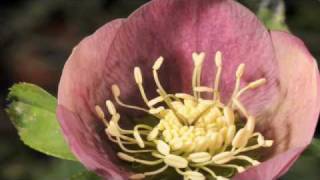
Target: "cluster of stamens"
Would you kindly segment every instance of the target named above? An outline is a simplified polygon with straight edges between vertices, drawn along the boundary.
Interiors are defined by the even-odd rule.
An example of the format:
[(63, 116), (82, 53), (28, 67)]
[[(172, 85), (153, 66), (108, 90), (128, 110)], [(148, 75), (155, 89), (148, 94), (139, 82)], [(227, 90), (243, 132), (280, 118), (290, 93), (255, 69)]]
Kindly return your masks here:
[[(263, 78), (247, 84), (244, 88), (240, 88), (240, 81), (245, 69), (244, 63), (239, 65), (236, 72), (236, 82), (233, 93), (228, 104), (224, 104), (220, 101), (219, 84), (222, 71), (222, 54), (218, 51), (215, 56), (216, 71), (216, 75), (213, 88), (201, 86), (200, 81), (202, 65), (205, 57), (204, 53), (193, 53), (192, 58), (195, 65), (192, 78), (193, 95), (183, 93), (169, 94), (165, 91), (160, 82), (158, 76), (158, 71), (162, 64), (163, 58), (161, 57), (157, 59), (153, 67), (153, 74), (159, 96), (149, 100), (146, 95), (143, 86), (143, 80), (140, 68), (135, 66), (134, 73), (134, 77), (147, 108), (126, 104), (120, 100), (120, 89), (116, 84), (111, 87), (115, 100), (119, 106), (142, 111), (157, 118), (158, 122), (156, 126), (152, 126), (145, 124), (138, 124), (134, 126), (133, 130), (122, 129), (119, 124), (120, 116), (111, 100), (106, 100), (106, 106), (108, 111), (111, 116), (111, 120), (107, 121), (104, 112), (100, 106), (96, 106), (96, 113), (106, 126), (106, 133), (109, 139), (118, 144), (121, 150), (117, 154), (120, 159), (128, 162), (157, 167), (154, 171), (137, 173), (131, 176), (130, 179), (142, 179), (146, 177), (162, 173), (168, 168), (174, 168), (178, 174), (182, 175), (185, 180), (203, 180), (210, 176), (216, 179), (221, 180), (229, 179), (234, 173), (227, 175), (221, 175), (216, 172), (216, 168), (232, 170), (238, 173), (242, 172), (249, 166), (256, 166), (260, 162), (248, 156), (246, 152), (252, 151), (264, 147), (269, 147), (273, 145), (273, 140), (265, 140), (263, 135), (255, 130), (255, 119), (240, 102), (239, 97), (245, 92), (256, 88), (264, 84), (267, 81)], [(201, 98), (201, 93), (208, 93), (212, 94), (212, 99), (205, 99)], [(143, 154), (146, 159), (138, 158), (136, 154)]]

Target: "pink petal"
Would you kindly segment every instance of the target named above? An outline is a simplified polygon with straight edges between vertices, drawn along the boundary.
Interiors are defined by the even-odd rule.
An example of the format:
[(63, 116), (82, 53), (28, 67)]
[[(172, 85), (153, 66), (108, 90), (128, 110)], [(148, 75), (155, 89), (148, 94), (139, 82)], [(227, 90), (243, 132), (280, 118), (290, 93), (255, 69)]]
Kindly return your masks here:
[[(276, 82), (278, 71), (275, 59), (270, 36), (267, 30), (259, 21), (254, 14), (238, 3), (232, 0), (203, 0), (199, 1), (183, 0), (154, 0), (138, 10), (127, 19), (127, 23), (120, 29), (118, 34), (110, 51), (109, 61), (118, 62), (121, 60), (127, 60), (120, 64), (132, 69), (137, 65), (143, 67), (146, 80), (145, 85), (148, 89), (147, 93), (153, 92), (155, 88), (152, 79), (151, 68), (154, 60), (160, 56), (165, 56), (164, 67), (160, 68), (161, 79), (168, 92), (190, 92), (191, 86), (191, 75), (193, 67), (191, 56), (192, 52), (205, 52), (207, 55), (203, 70), (203, 83), (212, 86), (215, 75), (214, 55), (216, 51), (221, 50), (224, 58), (223, 63), (224, 64), (221, 85), (222, 98), (227, 101), (234, 87), (235, 81), (235, 73), (237, 66), (241, 63), (245, 63), (247, 67), (243, 80), (243, 85), (249, 82), (263, 77), (268, 80), (268, 84), (253, 92), (249, 92), (244, 95), (243, 101), (253, 113), (257, 113), (271, 106), (271, 102), (277, 97), (278, 88)], [(132, 77), (132, 71), (122, 71), (128, 78)], [(127, 88), (127, 84), (122, 84), (121, 89)]]
[(301, 40), (285, 32), (272, 31), (271, 34), (277, 59), (279, 63), (280, 83), (281, 98), (278, 106), (274, 108), (274, 112), (264, 121), (260, 124), (264, 130), (264, 134), (275, 140), (272, 154), (276, 156), (257, 167), (251, 169), (236, 177), (237, 180), (246, 179), (265, 180), (274, 179), (284, 174), (290, 167), (297, 158), (303, 149), (309, 144), (312, 139), (318, 119), (320, 107), (320, 88), (319, 73), (315, 59), (310, 54)]
[(61, 105), (59, 105), (57, 110), (57, 114), (64, 134), (68, 142), (70, 147), (74, 153), (84, 166), (90, 170), (95, 172), (101, 176), (108, 179), (121, 180), (126, 180), (129, 176), (127, 171), (123, 169), (122, 170), (120, 165), (113, 163), (118, 161), (112, 150), (105, 139), (100, 137), (103, 137), (103, 130), (97, 131), (97, 127), (92, 123), (91, 124), (83, 120), (78, 116)]
[(118, 30), (123, 25), (123, 20), (115, 20), (102, 27), (93, 35), (86, 38), (74, 49), (65, 66), (59, 87), (58, 100), (59, 105), (57, 114), (65, 136), (72, 150), (80, 161), (89, 169), (95, 171), (99, 174), (116, 180), (126, 179), (127, 175), (123, 170), (119, 169), (114, 162), (117, 162), (117, 158), (114, 157), (114, 153), (106, 141), (107, 138), (102, 129), (104, 127), (95, 115), (94, 108), (96, 104), (103, 104), (105, 98), (110, 97), (108, 81), (104, 80), (109, 73), (117, 74), (121, 77), (121, 72), (113, 72), (106, 68), (107, 61), (108, 50)]

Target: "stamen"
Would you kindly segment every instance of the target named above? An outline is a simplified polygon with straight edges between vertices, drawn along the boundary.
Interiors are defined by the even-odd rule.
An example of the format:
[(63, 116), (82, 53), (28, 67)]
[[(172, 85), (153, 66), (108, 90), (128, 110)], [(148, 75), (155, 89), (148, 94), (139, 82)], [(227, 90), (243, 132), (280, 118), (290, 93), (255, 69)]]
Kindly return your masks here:
[(95, 106), (95, 110), (98, 116), (102, 121), (105, 125), (106, 126), (108, 126), (109, 125), (106, 119), (105, 120), (105, 115), (101, 107), (97, 105)]
[[(141, 71), (139, 67), (135, 67), (134, 72), (134, 77), (142, 98), (148, 107), (148, 109), (123, 103), (120, 99), (120, 89), (116, 84), (111, 87), (112, 93), (118, 105), (128, 108), (143, 111), (159, 119), (155, 126), (151, 126), (144, 124), (138, 124), (134, 126), (132, 130), (122, 129), (119, 123), (120, 115), (113, 104), (109, 99), (105, 103), (107, 109), (111, 116), (111, 120), (107, 121), (104, 112), (100, 106), (95, 106), (95, 110), (97, 115), (104, 123), (106, 127), (105, 131), (108, 138), (113, 142), (117, 144), (122, 152), (117, 154), (120, 159), (128, 162), (151, 166), (156, 166), (165, 165), (153, 171), (138, 173), (131, 176), (130, 179), (140, 179), (161, 173), (169, 167), (171, 167), (186, 180), (205, 180), (209, 175), (218, 180), (226, 180), (234, 175), (235, 171), (239, 173), (244, 171), (246, 167), (231, 163), (235, 160), (240, 163), (245, 162), (249, 163), (254, 166), (259, 164), (260, 162), (242, 153), (260, 148), (272, 146), (273, 140), (265, 140), (264, 136), (259, 132), (255, 132), (256, 120), (239, 100), (240, 95), (250, 89), (254, 89), (266, 83), (266, 79), (262, 78), (250, 83), (240, 90), (240, 81), (244, 73), (245, 65), (241, 63), (237, 69), (235, 86), (231, 97), (231, 101), (226, 105), (220, 101), (219, 85), (222, 71), (222, 55), (219, 50), (215, 55), (216, 73), (214, 81), (214, 88), (207, 87), (200, 84), (202, 66), (205, 55), (204, 53), (193, 53), (194, 69), (192, 77), (192, 87), (194, 96), (184, 93), (169, 94), (165, 91), (160, 82), (158, 72), (163, 62), (163, 57), (159, 57), (153, 65), (153, 77), (158, 89), (157, 90), (159, 96), (149, 100), (146, 95), (143, 85), (143, 79)], [(216, 173), (214, 169), (218, 167), (224, 169), (231, 168), (230, 174), (224, 174)], [(213, 93), (213, 99), (201, 99), (201, 92), (206, 92)], [(143, 155), (152, 160), (143, 160), (130, 155), (139, 153), (144, 153)], [(240, 121), (246, 122), (244, 126), (238, 123)], [(238, 112), (244, 119), (239, 119)]]
[(135, 180), (137, 180), (145, 178), (146, 176), (150, 176), (162, 173), (163, 172), (170, 166), (166, 165), (164, 166), (163, 167), (158, 169), (154, 171), (141, 173), (139, 174), (137, 174), (130, 176), (130, 179)]
[(241, 96), (242, 94), (248, 90), (257, 88), (258, 87), (266, 83), (266, 79), (264, 78), (257, 80), (248, 84), (247, 86), (243, 88), (238, 92), (236, 96), (237, 98)]
[(116, 136), (116, 139), (118, 144), (122, 151), (129, 153), (146, 153), (154, 151), (152, 150), (132, 150), (125, 147), (122, 142), (119, 136)]
[(158, 160), (151, 161), (139, 159), (134, 157), (121, 152), (117, 152), (119, 153), (117, 154), (119, 158), (128, 162), (135, 162), (145, 165), (149, 165), (151, 166), (159, 164), (163, 162), (163, 160), (162, 159)]
[(136, 110), (143, 111), (148, 113), (148, 110), (140, 107), (126, 104), (122, 102), (119, 98), (120, 94), (120, 90), (118, 86), (116, 85), (112, 85), (112, 92), (117, 103), (121, 106), (127, 108)]
[(235, 97), (235, 96), (239, 90), (240, 86), (240, 82), (242, 75), (243, 77), (245, 66), (245, 64), (240, 64), (237, 69), (236, 74), (236, 84), (233, 92), (231, 98)]
[(234, 98), (232, 100), (233, 103), (245, 117), (248, 117), (250, 115), (248, 113), (242, 104), (238, 99)]
[(202, 65), (205, 55), (203, 52), (199, 54), (197, 53), (193, 53), (192, 56), (194, 63), (194, 68), (192, 78), (192, 86), (194, 93), (194, 97), (199, 98), (200, 93), (198, 93), (195, 91), (195, 87), (200, 86), (201, 73)]
[(134, 70), (134, 77), (139, 89), (140, 93), (142, 97), (142, 98), (147, 106), (151, 107), (153, 106), (149, 106), (148, 102), (149, 102), (144, 90), (143, 85), (142, 86), (143, 80), (141, 70), (139, 67), (135, 67)]
[(219, 86), (220, 80), (222, 69), (222, 53), (219, 51), (217, 51), (215, 55), (215, 62), (217, 70), (215, 79), (214, 84), (214, 91), (213, 98), (214, 96), (213, 100), (219, 100), (220, 96), (219, 93), (218, 89), (219, 91)]
[(158, 140), (157, 143), (157, 149), (161, 154), (165, 155), (165, 156), (170, 154), (170, 146), (168, 144), (161, 140)]
[(149, 106), (153, 106), (163, 101), (165, 99), (161, 96), (159, 96), (153, 99), (149, 100), (148, 105)]
[(108, 111), (111, 115), (115, 115), (117, 112), (113, 104), (110, 100), (107, 100), (106, 102), (106, 106), (108, 110)]
[(172, 167), (177, 168), (184, 168), (188, 167), (188, 161), (184, 158), (183, 157), (171, 154), (170, 154), (166, 156), (165, 155), (164, 161), (166, 164)]

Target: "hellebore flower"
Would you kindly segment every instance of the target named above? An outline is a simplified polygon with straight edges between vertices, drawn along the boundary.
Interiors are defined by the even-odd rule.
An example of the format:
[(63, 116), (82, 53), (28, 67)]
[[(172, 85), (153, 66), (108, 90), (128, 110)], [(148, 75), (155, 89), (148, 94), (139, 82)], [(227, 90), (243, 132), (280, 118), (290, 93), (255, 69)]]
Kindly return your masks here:
[[(139, 9), (126, 19), (115, 20), (105, 25), (75, 47), (64, 68), (59, 88), (57, 114), (65, 136), (72, 150), (80, 161), (89, 169), (107, 179), (139, 179), (162, 173), (171, 169), (185, 179), (200, 180), (208, 178), (223, 179), (251, 180), (269, 180), (278, 178), (285, 173), (312, 139), (320, 109), (319, 84), (319, 72), (315, 61), (301, 41), (289, 33), (276, 31), (269, 32), (250, 11), (235, 1), (229, 0), (154, 0)], [(136, 171), (131, 168), (137, 165), (143, 168)]]

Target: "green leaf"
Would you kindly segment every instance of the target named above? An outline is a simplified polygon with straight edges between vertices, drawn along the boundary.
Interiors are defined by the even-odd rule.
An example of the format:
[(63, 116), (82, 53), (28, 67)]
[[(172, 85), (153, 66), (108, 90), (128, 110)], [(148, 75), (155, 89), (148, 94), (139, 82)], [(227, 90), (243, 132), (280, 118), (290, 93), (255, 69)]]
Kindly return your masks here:
[(273, 0), (269, 1), (261, 1), (260, 6), (256, 14), (259, 18), (265, 25), (268, 28), (272, 30), (279, 30), (288, 31), (288, 28), (285, 22), (285, 4), (283, 0)]
[(314, 139), (312, 143), (306, 150), (294, 165), (289, 171), (282, 179), (283, 180), (298, 180), (302, 179), (313, 180), (318, 180), (319, 178), (320, 157), (320, 140), (318, 139)]
[(69, 180), (101, 180), (101, 178), (93, 173), (88, 171), (85, 171), (81, 172), (77, 174), (76, 174), (69, 178)]
[(71, 152), (62, 135), (56, 116), (56, 110), (57, 102), (56, 98), (44, 90), (37, 86), (32, 84), (24, 83), (20, 83), (12, 86), (8, 95), (8, 100), (10, 103), (6, 111), (15, 126), (22, 141), (27, 145), (32, 148), (48, 155), (64, 159), (72, 160), (76, 160), (74, 156)]

